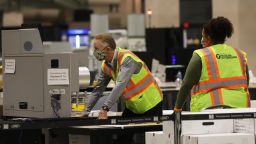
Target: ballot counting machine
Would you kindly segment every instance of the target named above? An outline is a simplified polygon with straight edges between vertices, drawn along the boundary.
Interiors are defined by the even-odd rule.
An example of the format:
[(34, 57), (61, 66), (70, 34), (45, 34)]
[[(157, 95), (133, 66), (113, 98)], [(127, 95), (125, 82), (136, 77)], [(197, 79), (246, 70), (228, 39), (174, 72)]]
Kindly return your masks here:
[[(90, 84), (90, 75), (89, 70), (85, 67), (81, 67), (79, 62), (81, 57), (79, 53), (70, 52), (62, 53), (46, 53), (38, 29), (34, 28), (24, 29), (2, 30), (2, 46), (3, 68), (4, 71), (3, 76), (3, 81), (4, 85), (3, 92), (4, 97), (3, 102), (3, 116), (22, 117), (49, 118), (60, 117), (71, 117), (72, 113), (72, 99), (80, 97), (79, 89), (82, 87), (84, 89)], [(85, 97), (86, 93), (81, 95)], [(83, 59), (87, 59), (86, 55)]]

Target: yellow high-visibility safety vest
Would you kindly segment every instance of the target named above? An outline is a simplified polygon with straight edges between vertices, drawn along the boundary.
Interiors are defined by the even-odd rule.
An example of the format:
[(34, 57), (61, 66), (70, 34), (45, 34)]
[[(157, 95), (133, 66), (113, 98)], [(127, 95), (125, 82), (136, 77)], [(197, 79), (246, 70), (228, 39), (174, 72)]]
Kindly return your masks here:
[(126, 108), (137, 114), (142, 114), (155, 106), (160, 102), (162, 101), (162, 93), (159, 88), (156, 82), (151, 73), (146, 66), (142, 60), (141, 60), (129, 50), (118, 48), (117, 59), (117, 64), (116, 68), (113, 68), (113, 69), (106, 64), (104, 60), (101, 67), (103, 72), (111, 77), (113, 81), (116, 81), (120, 66), (123, 62), (124, 62), (125, 58), (130, 57), (137, 62), (141, 63), (142, 65), (141, 69), (140, 70), (137, 74), (133, 74), (125, 88), (124, 93), (123, 91), (122, 96), (125, 101)]
[(250, 106), (250, 99), (248, 91), (248, 86), (247, 82), (246, 69), (247, 62), (246, 55), (243, 51), (233, 48), (225, 44), (218, 44), (210, 47), (197, 50), (194, 51), (194, 54), (198, 54), (200, 56), (202, 65), (201, 76), (199, 82), (193, 86), (191, 93), (191, 100), (190, 107), (191, 111), (200, 111), (206, 108), (213, 106), (224, 105), (236, 108), (242, 108)]

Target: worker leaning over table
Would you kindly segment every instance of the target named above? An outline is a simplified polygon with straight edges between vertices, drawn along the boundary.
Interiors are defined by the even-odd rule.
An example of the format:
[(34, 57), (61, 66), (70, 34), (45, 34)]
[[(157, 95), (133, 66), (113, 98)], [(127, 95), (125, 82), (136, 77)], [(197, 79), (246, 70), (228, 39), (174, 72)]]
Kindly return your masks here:
[(97, 84), (92, 93), (89, 97), (89, 102), (86, 109), (86, 113), (89, 113), (101, 96), (111, 79), (115, 82), (115, 86), (112, 90), (110, 94), (100, 110), (98, 118), (101, 119), (107, 119), (107, 113), (109, 110), (119, 99), (121, 97), (125, 104), (125, 109), (122, 115), (124, 117), (130, 117), (148, 115), (162, 115), (162, 93), (159, 88), (154, 78), (151, 73), (148, 69), (145, 63), (134, 54), (130, 51), (125, 49), (120, 48), (116, 48), (116, 44), (114, 40), (110, 34), (105, 33), (103, 34), (99, 34), (94, 37), (93, 43), (94, 49), (94, 53), (93, 53), (97, 60), (102, 61), (101, 72), (98, 77)]
[(202, 32), (202, 38), (201, 42), (204, 48), (195, 50), (188, 66), (186, 72), (181, 88), (178, 94), (174, 110), (176, 112), (180, 111), (186, 99), (191, 91), (191, 95), (190, 110), (195, 112), (197, 111), (201, 111), (205, 109), (220, 108), (241, 108), (250, 107), (250, 99), (248, 89), (249, 80), (246, 53), (241, 50), (232, 47), (224, 43), (227, 38), (231, 37), (233, 30), (233, 26), (231, 22), (226, 18), (222, 17), (218, 17), (211, 20), (204, 25)]

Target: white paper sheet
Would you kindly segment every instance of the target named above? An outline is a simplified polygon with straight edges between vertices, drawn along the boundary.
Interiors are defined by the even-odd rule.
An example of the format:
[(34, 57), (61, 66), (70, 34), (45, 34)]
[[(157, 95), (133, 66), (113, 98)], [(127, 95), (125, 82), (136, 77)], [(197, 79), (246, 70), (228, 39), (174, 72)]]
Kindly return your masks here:
[(4, 72), (7, 74), (11, 74), (15, 73), (15, 59), (5, 59), (5, 67)]
[(48, 69), (47, 75), (47, 79), (48, 81), (47, 80), (48, 85), (69, 85), (69, 73), (68, 69)]

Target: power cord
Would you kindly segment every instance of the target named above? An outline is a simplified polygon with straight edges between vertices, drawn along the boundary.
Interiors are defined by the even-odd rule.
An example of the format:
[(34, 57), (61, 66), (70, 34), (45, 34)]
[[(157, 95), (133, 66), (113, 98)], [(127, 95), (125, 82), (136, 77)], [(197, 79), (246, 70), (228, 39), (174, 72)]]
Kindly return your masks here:
[(55, 94), (51, 95), (51, 107), (53, 111), (55, 116), (58, 118), (60, 118), (59, 111), (61, 109), (61, 105), (59, 101), (60, 99), (60, 95), (58, 94)]

